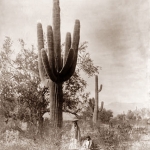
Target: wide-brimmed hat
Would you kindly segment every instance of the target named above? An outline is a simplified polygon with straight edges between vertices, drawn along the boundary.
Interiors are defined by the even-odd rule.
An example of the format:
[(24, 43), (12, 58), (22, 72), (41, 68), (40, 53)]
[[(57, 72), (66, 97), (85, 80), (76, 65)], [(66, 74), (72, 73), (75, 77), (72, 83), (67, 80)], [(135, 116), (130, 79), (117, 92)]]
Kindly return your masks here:
[(91, 137), (90, 136), (86, 136), (86, 139), (91, 139)]
[(74, 121), (72, 122), (77, 121), (79, 120), (77, 117), (73, 117), (71, 121)]

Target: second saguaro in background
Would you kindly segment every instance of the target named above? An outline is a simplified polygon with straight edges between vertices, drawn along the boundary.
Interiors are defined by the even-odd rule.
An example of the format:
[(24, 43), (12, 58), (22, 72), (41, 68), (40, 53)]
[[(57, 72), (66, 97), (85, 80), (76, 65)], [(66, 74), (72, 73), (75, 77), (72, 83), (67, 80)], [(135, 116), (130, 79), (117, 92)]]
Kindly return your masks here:
[(98, 110), (100, 113), (103, 109), (103, 105), (104, 103), (102, 100), (101, 105), (100, 109), (98, 109), (99, 105), (99, 96), (98, 95), (100, 91), (101, 93), (102, 88), (102, 84), (100, 85), (100, 89), (98, 89), (98, 77), (99, 76), (95, 75), (95, 101), (94, 108), (93, 119), (93, 123), (95, 123), (96, 124), (98, 120)]

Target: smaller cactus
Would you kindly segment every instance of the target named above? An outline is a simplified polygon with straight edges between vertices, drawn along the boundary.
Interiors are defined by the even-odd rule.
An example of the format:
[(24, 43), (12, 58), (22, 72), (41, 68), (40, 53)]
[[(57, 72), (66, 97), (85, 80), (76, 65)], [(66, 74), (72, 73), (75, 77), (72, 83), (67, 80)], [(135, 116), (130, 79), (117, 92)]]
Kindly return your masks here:
[(98, 77), (99, 76), (95, 75), (95, 102), (93, 116), (93, 123), (97, 123), (98, 117), (98, 110), (100, 113), (103, 109), (104, 102), (101, 102), (101, 106), (99, 110), (98, 109), (98, 101), (99, 103), (98, 93), (102, 91), (102, 87), (103, 87), (101, 83), (100, 88), (99, 90), (98, 87)]

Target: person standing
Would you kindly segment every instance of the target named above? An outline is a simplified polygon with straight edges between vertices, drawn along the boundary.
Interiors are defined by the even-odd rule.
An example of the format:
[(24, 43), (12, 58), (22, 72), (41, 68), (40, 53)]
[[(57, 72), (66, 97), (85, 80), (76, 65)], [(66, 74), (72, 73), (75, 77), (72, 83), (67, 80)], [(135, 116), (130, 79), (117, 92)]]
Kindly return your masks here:
[(81, 136), (80, 129), (78, 125), (78, 118), (76, 117), (74, 117), (72, 121), (71, 136), (71, 142), (69, 146), (69, 149), (76, 149), (80, 148), (81, 144), (80, 146), (81, 139)]

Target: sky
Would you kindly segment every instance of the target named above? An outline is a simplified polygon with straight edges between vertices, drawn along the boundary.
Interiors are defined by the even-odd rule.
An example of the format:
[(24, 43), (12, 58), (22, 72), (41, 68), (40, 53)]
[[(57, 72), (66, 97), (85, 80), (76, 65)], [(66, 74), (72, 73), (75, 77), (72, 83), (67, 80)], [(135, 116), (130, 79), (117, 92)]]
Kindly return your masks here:
[[(94, 64), (102, 67), (102, 70), (99, 70), (99, 84), (103, 84), (103, 88), (99, 95), (99, 99), (106, 104), (113, 102), (141, 103), (148, 104), (150, 103), (149, 92), (150, 88), (149, 87), (150, 84), (149, 79), (150, 76), (149, 71), (150, 68), (148, 64), (150, 58), (149, 53), (150, 46), (149, 45), (150, 37), (149, 39), (150, 19), (150, 0), (93, 0), (60, 0), (61, 14), (61, 31), (62, 41), (64, 41), (66, 32), (73, 32), (73, 30), (75, 19), (79, 19), (81, 24), (81, 37), (80, 42), (88, 41), (88, 46), (87, 51), (89, 52)], [(52, 0), (4, 0), (0, 0), (0, 42), (2, 46), (5, 36), (9, 36), (13, 41), (14, 49), (18, 49), (18, 40), (19, 38), (23, 39), (28, 46), (34, 45), (37, 46), (36, 24), (39, 20), (43, 25), (44, 32), (46, 32), (46, 26), (52, 23)], [(86, 79), (88, 84), (86, 91), (91, 93), (90, 97), (94, 97), (94, 77), (90, 78), (83, 74), (84, 79)]]

